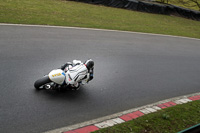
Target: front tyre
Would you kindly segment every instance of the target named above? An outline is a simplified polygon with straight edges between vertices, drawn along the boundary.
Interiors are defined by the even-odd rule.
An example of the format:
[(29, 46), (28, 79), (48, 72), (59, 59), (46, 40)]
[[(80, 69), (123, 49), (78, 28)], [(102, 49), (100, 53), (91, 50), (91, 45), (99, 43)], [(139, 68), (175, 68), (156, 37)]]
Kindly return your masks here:
[(47, 74), (46, 76), (42, 77), (42, 78), (37, 80), (34, 84), (34, 86), (37, 90), (41, 90), (44, 89), (44, 85), (48, 84), (48, 83), (52, 82), (49, 78)]

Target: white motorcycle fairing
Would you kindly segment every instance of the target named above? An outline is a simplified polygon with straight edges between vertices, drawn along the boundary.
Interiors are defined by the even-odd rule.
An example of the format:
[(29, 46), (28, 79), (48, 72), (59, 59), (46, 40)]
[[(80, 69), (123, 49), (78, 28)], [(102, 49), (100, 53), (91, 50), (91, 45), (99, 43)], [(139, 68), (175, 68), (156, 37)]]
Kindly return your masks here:
[(63, 70), (59, 69), (54, 69), (56, 70), (52, 70), (48, 75), (50, 80), (60, 85), (62, 85), (65, 81), (65, 74)]

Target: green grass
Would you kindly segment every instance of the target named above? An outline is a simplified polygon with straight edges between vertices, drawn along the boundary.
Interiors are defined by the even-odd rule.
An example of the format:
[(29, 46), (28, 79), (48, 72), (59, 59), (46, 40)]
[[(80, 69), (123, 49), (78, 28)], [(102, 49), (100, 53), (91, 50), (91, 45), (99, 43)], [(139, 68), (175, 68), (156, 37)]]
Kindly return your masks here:
[(111, 127), (96, 131), (95, 133), (146, 133), (144, 132), (153, 133), (176, 133), (192, 126), (196, 125), (200, 123), (200, 101), (193, 101), (195, 102), (186, 103), (188, 104), (179, 105), (162, 110), (159, 111), (155, 113), (148, 114), (128, 122)]
[(54, 0), (0, 0), (0, 23), (28, 24), (51, 25), (65, 26), (82, 27), (94, 28), (119, 30), (141, 32), (152, 33), (165, 34), (198, 38), (200, 38), (200, 22), (182, 18), (171, 16), (144, 13), (126, 10), (94, 5), (87, 4), (74, 2), (70, 1)]

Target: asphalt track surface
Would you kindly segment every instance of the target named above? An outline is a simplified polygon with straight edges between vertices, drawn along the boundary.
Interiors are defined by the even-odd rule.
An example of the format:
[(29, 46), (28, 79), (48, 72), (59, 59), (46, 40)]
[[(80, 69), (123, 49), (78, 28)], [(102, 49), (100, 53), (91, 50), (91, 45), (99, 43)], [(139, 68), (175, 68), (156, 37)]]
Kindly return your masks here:
[[(120, 32), (89, 30), (64, 28), (21, 26), (5, 26), (1, 25), (0, 28), (0, 86), (0, 133), (23, 133), (27, 132), (32, 133), (37, 133), (75, 124), (108, 115), (173, 97), (199, 92), (200, 88), (200, 40), (184, 38)], [(95, 62), (94, 80), (84, 86), (78, 91), (67, 91), (63, 92), (49, 91), (36, 91), (33, 86), (34, 82), (52, 69), (60, 67), (63, 63), (76, 59), (85, 60), (91, 57)]]

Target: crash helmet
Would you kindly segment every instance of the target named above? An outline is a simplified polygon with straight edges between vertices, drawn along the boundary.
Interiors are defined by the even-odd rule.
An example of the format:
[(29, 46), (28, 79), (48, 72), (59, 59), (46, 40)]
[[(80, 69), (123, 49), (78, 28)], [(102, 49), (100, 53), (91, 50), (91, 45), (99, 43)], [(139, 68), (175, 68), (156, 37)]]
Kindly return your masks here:
[(87, 60), (86, 59), (85, 63), (84, 63), (88, 70), (89, 69), (90, 69), (94, 67), (94, 61), (91, 59)]

